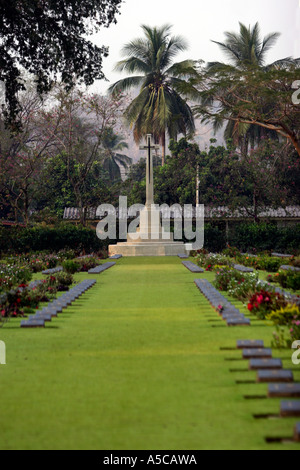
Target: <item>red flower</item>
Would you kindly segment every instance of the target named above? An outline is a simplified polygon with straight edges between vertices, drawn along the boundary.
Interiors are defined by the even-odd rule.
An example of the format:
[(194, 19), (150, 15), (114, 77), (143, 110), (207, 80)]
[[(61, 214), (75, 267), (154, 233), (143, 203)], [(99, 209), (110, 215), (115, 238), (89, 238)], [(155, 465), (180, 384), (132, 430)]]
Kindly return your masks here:
[(259, 295), (257, 298), (257, 301), (259, 305), (263, 303), (264, 299), (263, 295)]
[(248, 309), (251, 313), (254, 308), (253, 304), (249, 303), (248, 305)]

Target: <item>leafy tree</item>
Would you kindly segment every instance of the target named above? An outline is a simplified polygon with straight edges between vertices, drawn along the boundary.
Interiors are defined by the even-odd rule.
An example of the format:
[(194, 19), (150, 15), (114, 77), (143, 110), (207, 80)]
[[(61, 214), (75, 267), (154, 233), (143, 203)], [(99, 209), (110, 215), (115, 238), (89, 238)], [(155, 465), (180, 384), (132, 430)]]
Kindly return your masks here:
[(4, 117), (0, 115), (0, 202), (8, 215), (14, 217), (15, 221), (21, 219), (27, 224), (29, 220), (29, 212), (36, 194), (37, 187), (35, 182), (39, 180), (41, 171), (45, 162), (46, 154), (53, 142), (52, 136), (44, 133), (40, 126), (40, 115), (45, 103), (32, 86), (28, 85), (26, 92), (21, 95), (20, 102), (21, 110), (20, 115), (23, 125), (22, 132), (11, 133), (4, 124)]
[(236, 211), (240, 214), (244, 214), (259, 222), (259, 213), (266, 208), (286, 207), (298, 203), (299, 199), (299, 191), (297, 186), (300, 176), (299, 165), (300, 161), (297, 153), (292, 150), (290, 145), (267, 140), (263, 140), (259, 146), (248, 154), (243, 156), (236, 153), (230, 144), (227, 148), (221, 146), (217, 147), (211, 146), (208, 152), (203, 152), (201, 162), (201, 200), (206, 206), (228, 208), (232, 212)]
[[(63, 216), (65, 207), (77, 207), (77, 198), (70, 180), (78, 178), (78, 169), (74, 160), (72, 161), (71, 168), (68, 168), (68, 157), (62, 153), (50, 159), (44, 167), (41, 176), (41, 180), (38, 185), (38, 190), (36, 200), (36, 209), (38, 212), (47, 210), (51, 211), (61, 218)], [(112, 194), (109, 176), (103, 168), (100, 161), (94, 164), (85, 181), (81, 191), (86, 207), (97, 207), (100, 203), (111, 203)], [(69, 172), (73, 173), (72, 178), (68, 177)]]
[(229, 65), (213, 74), (205, 68), (199, 74), (199, 87), (202, 104), (195, 106), (194, 110), (197, 116), (202, 118), (202, 122), (222, 123), (226, 121), (232, 122), (235, 126), (244, 125), (255, 125), (268, 130), (276, 132), (278, 136), (288, 140), (295, 148), (300, 156), (300, 108), (296, 101), (292, 99), (293, 93), (292, 87), (299, 74), (299, 64), (295, 63), (284, 67), (275, 67), (266, 69), (251, 67), (241, 70)]
[[(225, 42), (212, 41), (220, 47), (229, 60), (229, 64), (239, 70), (246, 70), (258, 68), (267, 70), (268, 69), (289, 66), (294, 62), (291, 58), (286, 58), (266, 66), (266, 56), (268, 52), (276, 43), (280, 35), (279, 33), (272, 33), (261, 39), (259, 23), (256, 23), (252, 28), (240, 23), (240, 29), (239, 33), (231, 32), (224, 33), (226, 38)], [(278, 134), (272, 129), (267, 129), (254, 124), (231, 120), (227, 124), (224, 134), (225, 139), (233, 138), (240, 146), (243, 154), (246, 154), (250, 143), (252, 147), (263, 137), (278, 138)], [(208, 71), (213, 74), (217, 74), (227, 70), (227, 65), (219, 62), (210, 62), (208, 65)], [(213, 122), (217, 131), (223, 124), (223, 120), (217, 119)], [(223, 91), (226, 97), (225, 90), (221, 90)]]
[(49, 152), (50, 157), (60, 155), (67, 168), (67, 178), (73, 190), (76, 200), (76, 206), (80, 209), (81, 222), (84, 226), (86, 210), (94, 201), (92, 188), (90, 186), (90, 177), (101, 162), (102, 158), (101, 153), (104, 139), (107, 129), (114, 127), (122, 111), (123, 96), (118, 95), (108, 98), (95, 94), (91, 95), (85, 94), (77, 89), (67, 92), (60, 88), (55, 96), (57, 103), (48, 110), (44, 112), (42, 117), (45, 134), (52, 136), (53, 144)]
[(123, 50), (123, 54), (126, 58), (116, 65), (116, 70), (133, 74), (138, 74), (122, 79), (110, 87), (110, 92), (125, 91), (139, 86), (139, 94), (130, 104), (126, 110), (125, 116), (130, 125), (134, 128), (134, 137), (138, 143), (143, 136), (152, 133), (155, 137), (156, 142), (160, 142), (162, 146), (162, 161), (164, 165), (166, 149), (166, 131), (171, 138), (176, 139), (178, 134), (189, 134), (195, 131), (194, 118), (190, 107), (184, 98), (192, 96), (196, 91), (192, 86), (187, 87), (187, 81), (196, 75), (196, 65), (194, 61), (188, 60), (178, 63), (173, 63), (173, 59), (179, 52), (184, 51), (187, 47), (185, 40), (178, 36), (171, 36), (171, 26), (166, 25), (161, 28), (142, 26), (145, 37), (134, 40), (126, 45)]
[(7, 116), (11, 121), (15, 119), (19, 108), (18, 93), (25, 88), (21, 78), (21, 68), (35, 76), (39, 93), (49, 91), (53, 80), (59, 75), (60, 79), (70, 88), (77, 77), (87, 85), (91, 85), (95, 79), (103, 79), (102, 64), (102, 59), (108, 55), (108, 49), (104, 47), (98, 47), (86, 39), (87, 35), (100, 30), (100, 26), (107, 27), (116, 20), (122, 0), (46, 0), (42, 1), (30, 0), (18, 0), (14, 1), (2, 0), (0, 4), (0, 80), (6, 84)]

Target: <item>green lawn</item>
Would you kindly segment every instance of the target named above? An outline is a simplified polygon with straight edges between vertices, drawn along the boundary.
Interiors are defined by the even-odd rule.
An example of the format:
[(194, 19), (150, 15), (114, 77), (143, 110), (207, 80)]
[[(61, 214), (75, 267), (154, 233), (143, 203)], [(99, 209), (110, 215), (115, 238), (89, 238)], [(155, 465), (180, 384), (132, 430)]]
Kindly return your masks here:
[[(244, 394), (266, 394), (267, 385), (236, 385), (236, 381), (255, 380), (256, 373), (247, 371), (247, 362), (242, 360), (240, 351), (225, 351), (220, 348), (234, 348), (238, 339), (262, 339), (270, 346), (273, 328), (267, 323), (252, 319), (252, 327), (228, 328), (195, 287), (193, 280), (202, 276), (212, 280), (215, 274), (194, 275), (182, 266), (179, 258), (133, 258), (119, 260), (116, 266), (97, 277), (98, 284), (44, 329), (26, 330), (19, 328), (20, 320), (11, 320), (0, 332), (0, 339), (6, 343), (8, 365), (0, 367), (1, 427), (1, 449), (67, 449), (144, 450), (249, 449), (300, 449), (298, 444), (266, 444), (265, 437), (291, 437), (297, 419), (256, 420), (252, 415), (262, 413), (279, 414), (280, 399), (246, 400)], [(296, 381), (300, 381), (300, 368), (292, 365), (290, 351), (274, 351), (273, 356), (284, 358), (284, 368), (293, 368)], [(83, 280), (89, 275), (77, 275), (77, 281)]]

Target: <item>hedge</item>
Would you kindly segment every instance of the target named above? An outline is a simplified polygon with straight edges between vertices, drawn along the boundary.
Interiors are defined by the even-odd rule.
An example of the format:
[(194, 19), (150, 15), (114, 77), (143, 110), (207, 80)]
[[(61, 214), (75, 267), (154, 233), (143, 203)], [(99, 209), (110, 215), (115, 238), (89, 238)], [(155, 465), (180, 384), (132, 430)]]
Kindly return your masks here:
[(300, 249), (300, 225), (295, 225), (287, 227), (279, 227), (274, 224), (260, 223), (262, 224), (241, 224), (236, 226), (234, 230), (229, 234), (229, 245), (236, 247), (243, 252), (256, 250), (258, 252), (268, 250), (291, 254), (298, 253)]
[(25, 228), (19, 227), (6, 228), (0, 227), (0, 252), (4, 252), (25, 253), (31, 251), (42, 251), (46, 250), (52, 252), (56, 252), (63, 249), (72, 249), (76, 251), (84, 251), (88, 253), (99, 251), (106, 248), (109, 243), (101, 241), (97, 238), (95, 229), (74, 226), (70, 224), (66, 224), (55, 228), (39, 226)]
[[(107, 248), (110, 243), (109, 241), (101, 241), (97, 238), (95, 229), (80, 227), (75, 226), (71, 224), (65, 224), (56, 228), (39, 226), (24, 228), (18, 227), (6, 228), (0, 227), (0, 252), (5, 253), (10, 251), (16, 253), (25, 253), (31, 251), (42, 251), (46, 250), (52, 252), (58, 251), (64, 249), (72, 249), (76, 251), (84, 251), (88, 253), (100, 251)], [(205, 240), (204, 247), (211, 252), (221, 252), (226, 246), (228, 242), (230, 246), (237, 247), (241, 252), (254, 251), (261, 251), (270, 250), (292, 254), (300, 252), (300, 225), (293, 226), (282, 228), (275, 225), (262, 223), (263, 224), (240, 224), (231, 229), (227, 240), (226, 233), (225, 224), (205, 224)]]

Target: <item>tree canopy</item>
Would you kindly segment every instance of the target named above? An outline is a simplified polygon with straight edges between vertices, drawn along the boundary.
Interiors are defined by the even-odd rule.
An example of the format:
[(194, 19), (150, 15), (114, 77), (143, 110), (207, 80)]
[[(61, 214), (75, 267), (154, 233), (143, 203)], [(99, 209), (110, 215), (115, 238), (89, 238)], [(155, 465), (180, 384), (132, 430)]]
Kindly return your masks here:
[(7, 118), (11, 121), (15, 120), (19, 109), (18, 92), (25, 88), (21, 78), (22, 68), (35, 76), (39, 93), (49, 90), (52, 81), (59, 73), (61, 81), (69, 87), (73, 85), (75, 79), (79, 79), (87, 85), (91, 85), (95, 79), (100, 79), (104, 77), (102, 70), (102, 58), (108, 55), (108, 47), (99, 47), (86, 39), (86, 35), (99, 30), (100, 26), (107, 27), (115, 21), (122, 0), (42, 0), (1, 0), (0, 5), (0, 81), (4, 82), (6, 89)]
[(184, 38), (171, 35), (171, 25), (165, 25), (159, 28), (142, 25), (144, 37), (136, 39), (125, 45), (123, 52), (125, 59), (117, 63), (116, 70), (135, 74), (119, 81), (110, 87), (111, 92), (126, 91), (135, 87), (139, 87), (139, 94), (130, 104), (125, 112), (125, 116), (128, 122), (134, 129), (134, 137), (137, 142), (149, 133), (153, 134), (157, 142), (160, 142), (163, 148), (162, 155), (164, 164), (167, 131), (170, 138), (176, 139), (179, 134), (186, 135), (195, 131), (194, 117), (186, 99), (197, 91), (191, 86), (187, 88), (186, 80), (197, 75), (195, 61), (187, 60), (177, 63), (172, 62), (178, 53), (187, 49), (187, 44)]

